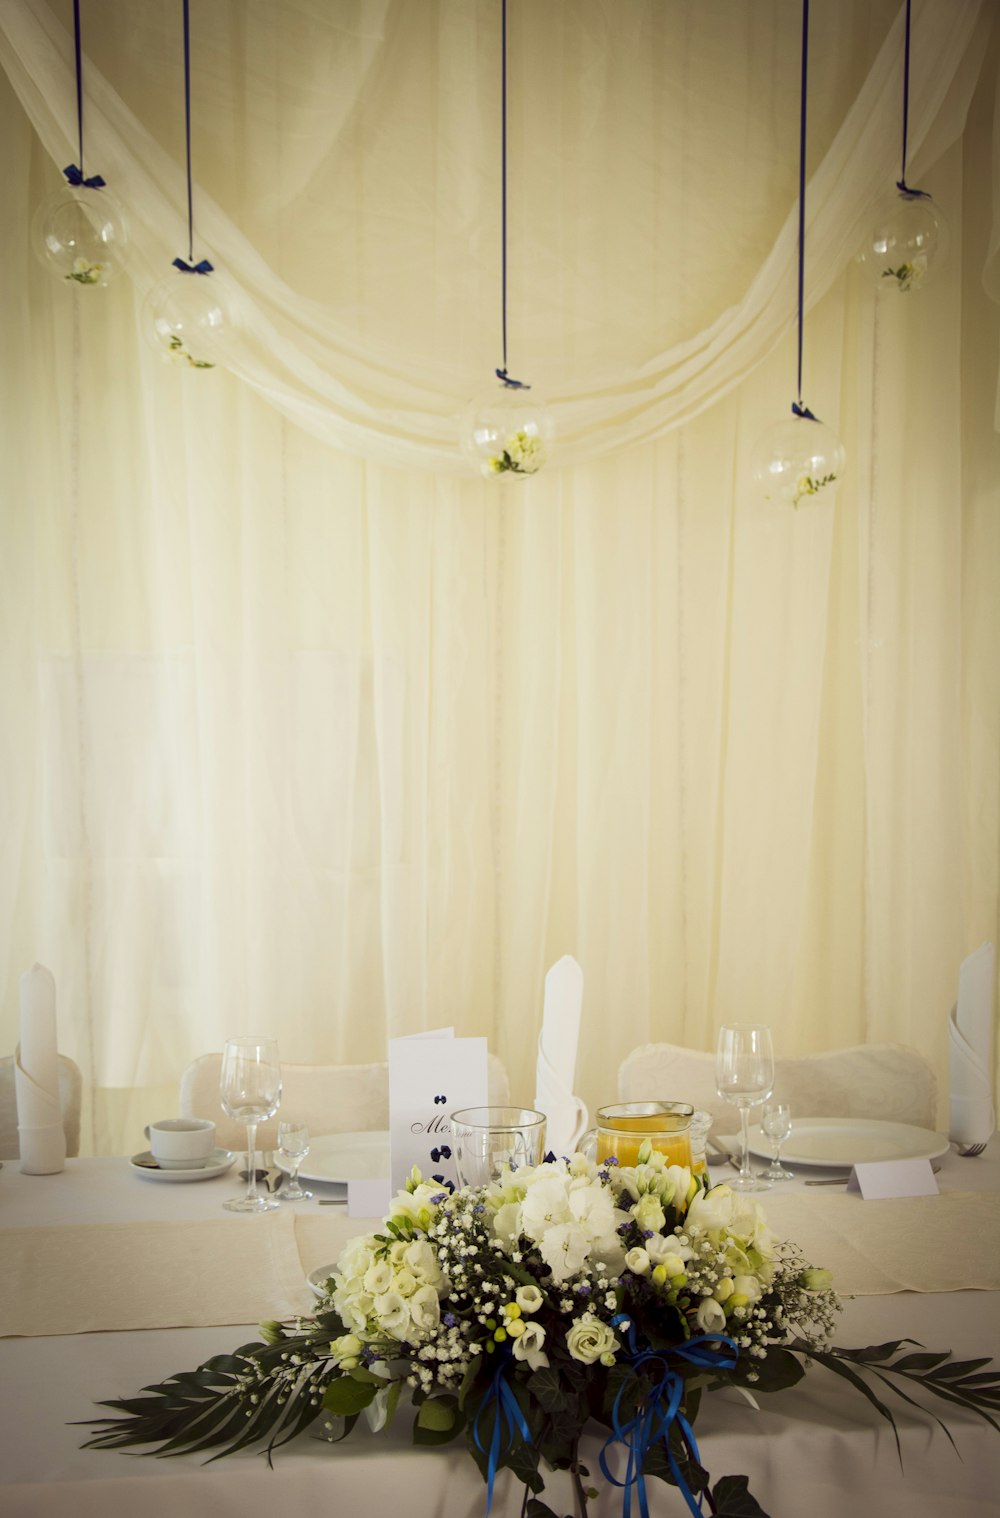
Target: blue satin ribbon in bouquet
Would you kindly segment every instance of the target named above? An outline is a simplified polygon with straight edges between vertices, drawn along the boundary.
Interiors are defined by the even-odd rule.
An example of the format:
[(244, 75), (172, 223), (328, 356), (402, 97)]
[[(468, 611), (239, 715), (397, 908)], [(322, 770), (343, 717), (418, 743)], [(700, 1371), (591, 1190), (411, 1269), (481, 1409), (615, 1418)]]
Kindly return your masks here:
[[(512, 1450), (518, 1432), (526, 1443), (532, 1443), (531, 1431), (516, 1398), (507, 1381), (505, 1372), (510, 1359), (509, 1354), (498, 1366), (489, 1388), (477, 1413), (473, 1428), (473, 1439), (480, 1452), (487, 1455), (487, 1493), (486, 1514), (490, 1511), (496, 1472), (502, 1455)], [(480, 1420), (489, 1407), (494, 1408), (494, 1420), (488, 1453), (480, 1438)]]

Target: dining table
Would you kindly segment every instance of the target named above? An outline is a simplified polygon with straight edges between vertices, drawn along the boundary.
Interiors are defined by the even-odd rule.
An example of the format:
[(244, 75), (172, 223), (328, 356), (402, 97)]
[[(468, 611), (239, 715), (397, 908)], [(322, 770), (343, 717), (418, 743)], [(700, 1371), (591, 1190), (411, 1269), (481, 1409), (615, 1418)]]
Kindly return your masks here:
[[(72, 1158), (58, 1175), (28, 1176), (9, 1160), (0, 1172), (0, 1512), (7, 1518), (106, 1518), (127, 1513), (149, 1518), (270, 1518), (281, 1513), (401, 1512), (409, 1518), (485, 1518), (487, 1489), (463, 1442), (431, 1448), (412, 1446), (412, 1410), (402, 1403), (390, 1428), (374, 1434), (361, 1418), (349, 1439), (332, 1444), (319, 1420), (269, 1461), (258, 1452), (211, 1461), (205, 1454), (148, 1459), (144, 1452), (83, 1448), (104, 1400), (125, 1397), (257, 1339), (257, 1322), (308, 1313), (316, 1302), (306, 1275), (332, 1267), (348, 1238), (373, 1229), (375, 1219), (349, 1216), (341, 1187), (311, 1181), (312, 1198), (253, 1216), (230, 1213), (221, 1205), (240, 1185), (239, 1166), (196, 1184), (154, 1184), (125, 1158)], [(703, 1463), (713, 1475), (744, 1474), (763, 1511), (775, 1518), (987, 1518), (1000, 1512), (1000, 1432), (964, 1409), (938, 1403), (947, 1434), (929, 1415), (888, 1394), (899, 1436), (862, 1395), (822, 1367), (812, 1366), (793, 1389), (752, 1399), (730, 1388), (703, 1399), (695, 1430)], [(830, 1267), (845, 1301), (833, 1340), (851, 1347), (904, 1339), (966, 1359), (1000, 1352), (1000, 1150), (995, 1141), (978, 1157), (961, 1157), (953, 1148), (938, 1157), (935, 1194), (867, 1200), (840, 1184), (806, 1186), (827, 1173), (809, 1166), (757, 1197), (776, 1235), (798, 1242), (810, 1263)], [(588, 1504), (592, 1518), (616, 1518), (625, 1511), (625, 1490), (600, 1477), (601, 1431), (583, 1439), (583, 1457), (599, 1494)], [(492, 1498), (492, 1518), (521, 1515), (523, 1490), (510, 1471), (500, 1471)], [(685, 1513), (678, 1490), (651, 1479), (646, 1487), (650, 1518)], [(557, 1514), (575, 1510), (568, 1477), (547, 1472), (545, 1499)], [(608, 1448), (609, 1469), (624, 1476), (622, 1450)], [(713, 1184), (734, 1173), (721, 1164), (710, 1171)]]

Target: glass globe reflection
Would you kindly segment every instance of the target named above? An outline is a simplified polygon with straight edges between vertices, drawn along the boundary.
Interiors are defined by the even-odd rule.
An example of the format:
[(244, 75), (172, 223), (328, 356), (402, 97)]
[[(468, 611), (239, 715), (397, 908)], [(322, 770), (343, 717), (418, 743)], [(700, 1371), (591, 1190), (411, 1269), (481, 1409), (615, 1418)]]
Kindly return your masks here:
[(899, 193), (883, 210), (861, 254), (861, 259), (878, 289), (906, 294), (924, 286), (946, 259), (948, 239), (946, 222), (930, 198)]
[(554, 433), (552, 418), (545, 403), (532, 389), (508, 387), (501, 382), (496, 388), (475, 398), (466, 409), (462, 423), (462, 444), (466, 454), (485, 478), (522, 479), (539, 471), (547, 461), (548, 452)]
[(765, 502), (798, 508), (803, 505), (814, 504), (821, 498), (829, 499), (844, 473), (846, 465), (846, 453), (840, 441), (831, 429), (816, 419), (796, 416), (773, 425), (755, 449), (753, 468), (754, 479)]
[(127, 238), (127, 223), (123, 210), (107, 188), (66, 185), (46, 197), (36, 209), (32, 223), (32, 245), (39, 262), (58, 278), (82, 288), (106, 287), (123, 269)]

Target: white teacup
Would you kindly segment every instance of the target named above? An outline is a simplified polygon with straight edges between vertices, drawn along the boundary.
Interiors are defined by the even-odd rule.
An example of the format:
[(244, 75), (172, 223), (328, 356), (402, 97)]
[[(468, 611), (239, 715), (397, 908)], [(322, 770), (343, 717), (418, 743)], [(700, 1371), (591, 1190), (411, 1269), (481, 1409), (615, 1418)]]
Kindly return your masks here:
[(212, 1120), (193, 1118), (173, 1118), (155, 1122), (145, 1127), (144, 1132), (149, 1142), (152, 1155), (161, 1169), (199, 1168), (206, 1164), (215, 1147), (215, 1124)]

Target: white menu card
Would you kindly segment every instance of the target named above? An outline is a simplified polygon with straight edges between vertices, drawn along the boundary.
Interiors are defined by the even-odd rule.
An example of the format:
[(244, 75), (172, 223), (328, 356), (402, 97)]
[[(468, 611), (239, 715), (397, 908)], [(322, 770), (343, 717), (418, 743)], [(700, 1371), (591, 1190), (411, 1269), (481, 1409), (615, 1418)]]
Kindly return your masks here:
[(393, 1194), (404, 1186), (412, 1168), (416, 1164), (425, 1180), (437, 1179), (458, 1184), (453, 1155), (450, 1114), (461, 1108), (488, 1104), (487, 1042), (485, 1038), (455, 1038), (453, 1028), (446, 1028), (388, 1041), (391, 1178)]

